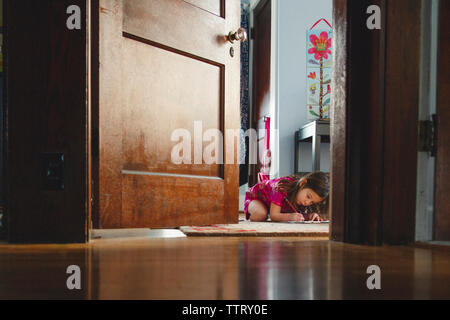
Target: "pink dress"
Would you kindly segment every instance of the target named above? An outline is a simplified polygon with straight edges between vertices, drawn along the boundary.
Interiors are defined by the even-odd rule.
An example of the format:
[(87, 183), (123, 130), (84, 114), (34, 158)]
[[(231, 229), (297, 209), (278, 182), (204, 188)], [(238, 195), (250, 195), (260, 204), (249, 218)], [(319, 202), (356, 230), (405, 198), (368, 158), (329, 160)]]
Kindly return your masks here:
[(277, 185), (279, 181), (283, 179), (287, 179), (293, 181), (293, 179), (289, 177), (268, 180), (257, 184), (251, 188), (246, 193), (244, 205), (244, 211), (247, 221), (250, 217), (248, 211), (248, 207), (251, 201), (255, 200), (259, 200), (263, 202), (269, 210), (272, 203), (276, 205), (282, 207), (281, 212), (288, 213), (293, 213), (294, 209), (288, 204), (286, 197), (286, 193), (283, 193), (276, 190)]

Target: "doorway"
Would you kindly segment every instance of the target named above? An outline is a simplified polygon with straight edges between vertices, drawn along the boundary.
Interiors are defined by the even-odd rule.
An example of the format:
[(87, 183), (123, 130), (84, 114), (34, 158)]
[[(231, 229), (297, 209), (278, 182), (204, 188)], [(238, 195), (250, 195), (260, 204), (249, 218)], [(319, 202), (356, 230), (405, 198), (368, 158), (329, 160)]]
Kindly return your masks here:
[[(347, 74), (347, 79), (336, 78), (335, 86), (339, 87), (339, 100), (334, 101), (335, 109), (340, 110), (339, 119), (333, 119), (335, 125), (334, 134), (341, 139), (333, 141), (331, 157), (340, 163), (331, 166), (334, 196), (332, 223), (336, 240), (360, 243), (412, 243), (415, 235), (416, 179), (417, 168), (413, 160), (418, 156), (416, 147), (418, 111), (416, 101), (418, 60), (416, 41), (408, 41), (407, 36), (419, 39), (416, 21), (420, 20), (422, 1), (412, 0), (417, 6), (408, 5), (406, 0), (390, 2), (387, 9), (383, 0), (377, 1), (388, 14), (384, 23), (385, 33), (370, 32), (354, 26), (365, 24), (367, 17), (365, 11), (371, 1), (356, 2), (334, 1), (334, 23), (340, 27), (336, 40), (343, 44), (342, 51), (337, 53), (348, 63), (340, 65), (337, 74)], [(3, 110), (4, 121), (8, 121), (8, 140), (4, 140), (4, 151), (5, 197), (8, 215), (15, 219), (8, 224), (11, 241), (86, 241), (86, 226), (89, 202), (87, 187), (91, 181), (85, 175), (88, 169), (87, 155), (86, 117), (89, 108), (78, 108), (86, 105), (86, 33), (70, 33), (62, 28), (53, 28), (51, 23), (65, 24), (68, 1), (58, 3), (46, 1), (46, 6), (27, 0), (28, 7), (8, 1), (8, 17), (24, 26), (36, 25), (40, 28), (5, 28), (5, 39), (9, 40), (6, 72), (8, 103)], [(71, 190), (43, 190), (40, 181), (42, 155), (49, 152), (69, 154), (67, 172), (71, 185), (64, 185)], [(437, 111), (444, 104), (448, 76), (439, 71), (437, 83)], [(441, 181), (450, 181), (447, 177), (449, 171), (445, 165), (448, 152), (439, 150), (436, 167), (439, 172), (435, 177)], [(446, 16), (440, 17), (439, 52), (447, 52), (448, 42), (443, 27)], [(400, 22), (393, 16), (400, 16), (411, 32), (404, 35), (393, 32)], [(15, 35), (25, 39), (37, 39), (38, 34), (46, 36), (38, 46), (26, 41), (13, 41)], [(409, 52), (407, 62), (398, 50), (386, 50), (399, 42)], [(70, 83), (62, 81), (63, 73), (50, 71), (70, 70), (75, 76)], [(444, 205), (447, 185), (443, 183), (435, 194)], [(439, 148), (448, 145), (445, 128), (439, 131)], [(399, 86), (399, 82), (384, 84), (395, 77), (412, 81), (408, 86)], [(93, 126), (92, 131), (92, 144), (102, 145), (103, 141)], [(201, 61), (220, 73), (220, 66), (209, 58)], [(438, 58), (438, 71), (447, 70), (442, 53)], [(400, 78), (397, 68), (402, 67), (414, 76)], [(24, 56), (23, 51), (46, 62), (38, 64)], [(361, 57), (361, 49), (369, 49), (371, 64), (367, 65), (367, 56)], [(116, 8), (105, 9), (101, 14), (112, 17)], [(218, 10), (215, 15), (221, 16), (221, 5), (204, 11)], [(237, 169), (233, 181), (236, 194), (238, 188)], [(440, 214), (448, 218), (448, 210), (444, 206)], [(29, 95), (23, 95), (24, 88), (33, 88)], [(362, 201), (361, 193), (369, 195), (369, 201)], [(355, 108), (368, 103), (372, 103), (371, 108)], [(84, 11), (85, 1), (76, 1)], [(94, 203), (101, 203), (102, 197), (94, 197)], [(236, 28), (225, 28), (224, 35)], [(233, 117), (239, 128), (239, 116)], [(371, 84), (356, 81), (363, 78)], [(444, 15), (449, 10), (440, 10), (440, 15)], [(117, 146), (112, 142), (107, 150)], [(275, 153), (280, 154), (278, 147), (274, 146)], [(447, 2), (441, 1), (439, 6), (445, 6)], [(8, 141), (16, 141), (14, 145), (8, 145)], [(62, 59), (49, 59), (53, 55)], [(280, 93), (271, 98), (277, 100)], [(446, 223), (439, 223), (439, 227), (444, 227)], [(351, 42), (353, 47), (344, 47)], [(232, 51), (229, 45), (226, 54)], [(112, 111), (108, 116), (117, 116)], [(35, 116), (21, 117), (25, 114)], [(235, 78), (232, 83), (240, 82)], [(367, 99), (371, 95), (376, 99)], [(99, 158), (102, 150), (99, 146)]]
[[(330, 145), (329, 137), (320, 145), (321, 165), (317, 170), (313, 170), (312, 139), (295, 143), (296, 132), (319, 117), (320, 69), (320, 62), (311, 57), (308, 52), (312, 47), (308, 37), (314, 33), (319, 37), (324, 30), (331, 39), (331, 28), (333, 1), (250, 1), (250, 56), (251, 126), (258, 134), (257, 152), (259, 162), (250, 166), (249, 183), (241, 186), (240, 197), (240, 210), (243, 211), (243, 200), (248, 189), (256, 184), (264, 159), (263, 155), (266, 121), (270, 121), (270, 148), (271, 156), (269, 170), (270, 178), (277, 178), (296, 174), (301, 176), (313, 171), (330, 171)], [(326, 67), (329, 72), (324, 72), (324, 79), (322, 88), (324, 96), (328, 98), (331, 96), (331, 54), (326, 57), (330, 60)], [(331, 101), (325, 98), (323, 117), (329, 128), (330, 118), (329, 113)], [(308, 77), (309, 73), (317, 75), (315, 77)], [(312, 61), (308, 64), (308, 55)], [(296, 143), (299, 147), (296, 153)]]

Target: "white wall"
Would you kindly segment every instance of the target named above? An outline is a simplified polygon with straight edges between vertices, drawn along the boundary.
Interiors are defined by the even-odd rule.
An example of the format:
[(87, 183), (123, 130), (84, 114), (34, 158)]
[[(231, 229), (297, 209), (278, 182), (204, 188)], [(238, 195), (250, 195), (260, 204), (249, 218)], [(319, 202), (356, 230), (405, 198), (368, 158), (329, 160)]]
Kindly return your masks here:
[[(277, 73), (278, 99), (277, 103), (278, 107), (279, 149), (279, 171), (278, 176), (285, 176), (294, 173), (294, 132), (307, 123), (306, 98), (306, 31), (319, 19), (324, 18), (332, 24), (332, 0), (277, 0), (277, 41), (278, 45), (277, 60), (278, 69)], [(311, 144), (301, 144), (299, 168), (300, 172), (311, 172)], [(321, 161), (321, 171), (329, 171), (329, 144), (322, 144)], [(316, 28), (323, 28), (327, 27), (326, 23), (322, 22)]]

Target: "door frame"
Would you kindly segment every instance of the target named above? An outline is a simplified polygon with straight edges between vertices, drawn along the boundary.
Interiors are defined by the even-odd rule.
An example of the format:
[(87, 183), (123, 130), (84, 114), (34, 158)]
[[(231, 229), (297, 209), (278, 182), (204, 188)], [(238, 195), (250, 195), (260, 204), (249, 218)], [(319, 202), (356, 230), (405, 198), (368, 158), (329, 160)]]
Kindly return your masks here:
[[(419, 102), (421, 71), (420, 41), (413, 41), (420, 38), (422, 15), (421, 1), (395, 0), (359, 1), (333, 0), (333, 21), (336, 31), (335, 35), (334, 58), (347, 63), (337, 66), (333, 76), (334, 86), (332, 126), (331, 175), (331, 239), (350, 243), (376, 245), (386, 244), (391, 245), (411, 244), (415, 242), (418, 134)], [(365, 14), (367, 7), (374, 4), (378, 5), (382, 12), (382, 30), (370, 31), (364, 27), (369, 16)], [(361, 59), (359, 52), (364, 52), (366, 59)], [(395, 32), (408, 28), (408, 33)], [(401, 46), (401, 50), (388, 49)], [(357, 108), (369, 104), (368, 108)], [(408, 48), (408, 55), (403, 54)]]
[[(333, 20), (334, 32), (332, 81), (333, 85), (331, 113), (330, 174), (331, 179), (330, 202), (330, 215), (331, 219), (330, 240), (354, 243), (381, 244), (381, 234), (382, 210), (381, 197), (382, 189), (377, 187), (383, 185), (384, 127), (385, 106), (384, 95), (386, 31), (385, 15), (382, 15), (381, 30), (372, 32), (360, 27), (365, 25), (367, 7), (372, 4), (378, 4), (384, 13), (386, 9), (386, 2), (382, 0), (373, 1), (363, 0), (359, 1), (333, 0)], [(369, 152), (377, 155), (371, 159), (362, 159), (361, 155)], [(367, 60), (357, 52), (373, 52)], [(367, 82), (351, 81), (367, 77)], [(369, 106), (363, 109), (357, 106), (365, 103)], [(361, 201), (364, 194), (369, 195), (365, 201)]]
[[(394, 190), (404, 187), (404, 182), (393, 179), (390, 184), (386, 184), (386, 165), (399, 165), (400, 160), (409, 160), (407, 153), (393, 158), (393, 151), (400, 146), (384, 137), (395, 129), (399, 131), (404, 129), (412, 133), (418, 117), (410, 123), (398, 121), (401, 117), (392, 108), (395, 96), (392, 91), (385, 92), (386, 71), (391, 72), (390, 76), (395, 76), (395, 70), (403, 67), (401, 63), (394, 70), (384, 67), (398, 61), (398, 57), (383, 54), (390, 43), (400, 39), (394, 34), (388, 34), (384, 27), (380, 33), (368, 33), (363, 28), (358, 28), (358, 23), (363, 23), (367, 17), (365, 11), (368, 5), (379, 4), (383, 11), (388, 9), (392, 14), (405, 0), (398, 0), (398, 4), (382, 0), (364, 1), (333, 0), (333, 24), (335, 28), (335, 39), (334, 58), (347, 63), (338, 65), (333, 74), (334, 90), (332, 111), (335, 115), (331, 127), (332, 142), (331, 147), (331, 240), (365, 244), (402, 244), (414, 242), (414, 232), (415, 210), (408, 210), (415, 207), (415, 198), (416, 185), (408, 189), (403, 209), (392, 201), (399, 192)], [(98, 34), (94, 33), (98, 25), (98, 0), (85, 0), (91, 5), (92, 17), (85, 18), (91, 22), (91, 31), (92, 49), (87, 40), (85, 51), (92, 54), (91, 95), (92, 105), (86, 104), (84, 112), (92, 117), (92, 126), (87, 126), (87, 144), (92, 144), (92, 168), (86, 163), (86, 172), (92, 171), (92, 179), (96, 179), (95, 155), (98, 144), (98, 132), (95, 127), (96, 121), (95, 109), (98, 105), (98, 76), (96, 72), (98, 64)], [(80, 218), (80, 214), (89, 219), (89, 204), (84, 212), (67, 210), (64, 216), (63, 227), (69, 231), (73, 238), (57, 239), (58, 235), (47, 235), (54, 242), (62, 241), (69, 242), (88, 241), (90, 223), (80, 226), (75, 233), (68, 220)], [(277, 0), (272, 0), (273, 50), (273, 91), (272, 101), (274, 130), (278, 128), (277, 107), (278, 103), (276, 66), (277, 54), (276, 28)], [(353, 90), (359, 84), (351, 79), (356, 79), (368, 68), (372, 71), (370, 79), (372, 86), (360, 84), (363, 93)], [(363, 92), (379, 97), (373, 101), (373, 107), (359, 110), (351, 106), (365, 98)], [(411, 23), (418, 14), (414, 9), (403, 11), (400, 22)], [(370, 64), (354, 55), (361, 48), (371, 49)], [(417, 164), (413, 161), (396, 176), (410, 173), (416, 178)], [(377, 155), (367, 163), (361, 161), (361, 151), (369, 149)], [(273, 163), (274, 177), (278, 174), (277, 166), (278, 144), (273, 139), (274, 157)], [(351, 192), (356, 190), (372, 191), (367, 201), (361, 201), (361, 196)], [(359, 133), (370, 140), (369, 147), (363, 145), (355, 133)], [(94, 228), (96, 220), (96, 203), (95, 199), (92, 204)], [(388, 17), (383, 22), (383, 26), (389, 29), (393, 20)], [(83, 179), (87, 180), (83, 190), (91, 186), (91, 180), (88, 174)], [(366, 126), (360, 126), (362, 119), (368, 119), (369, 131), (365, 131)], [(394, 118), (386, 121), (387, 111), (394, 112)], [(31, 234), (24, 241), (40, 241)], [(4, 150), (5, 162), (4, 172), (7, 173), (8, 159)], [(34, 212), (21, 212), (22, 219)], [(417, 57), (414, 49), (413, 55), (408, 62), (414, 61)], [(3, 182), (8, 186), (8, 178), (12, 178), (9, 173)], [(417, 26), (412, 24), (406, 26), (416, 31)], [(386, 192), (393, 192), (389, 199), (385, 199)], [(9, 105), (5, 105), (4, 115), (7, 115)], [(410, 218), (409, 222), (405, 224), (397, 223)], [(5, 151), (10, 146), (5, 139)], [(415, 92), (414, 88), (401, 93)], [(93, 192), (95, 198), (95, 189), (99, 187), (94, 184)], [(13, 230), (17, 234), (26, 230)], [(90, 63), (86, 62), (87, 75)], [(6, 59), (5, 68), (7, 73), (8, 62)], [(367, 177), (367, 171), (375, 173)], [(416, 80), (411, 83), (415, 89)], [(415, 196), (409, 195), (412, 189)], [(4, 22), (7, 29), (7, 17)], [(368, 209), (363, 214), (361, 209)], [(413, 66), (414, 75), (417, 68)], [(89, 156), (88, 148), (85, 155)], [(413, 115), (415, 106), (411, 110)], [(392, 163), (385, 161), (391, 159)], [(86, 203), (92, 203), (87, 199)]]
[[(24, 1), (19, 8), (10, 1), (3, 1), (4, 27), (4, 77), (3, 120), (5, 130), (1, 133), (4, 144), (3, 155), (3, 184), (5, 188), (5, 201), (8, 241), (14, 243), (84, 243), (89, 241), (90, 201), (90, 126), (89, 122), (90, 60), (90, 0), (79, 0), (54, 2), (46, 0), (37, 5)], [(80, 9), (81, 29), (68, 29), (67, 20), (73, 12), (66, 10), (74, 4)], [(45, 170), (56, 165), (60, 168), (51, 181), (44, 176)], [(40, 39), (40, 46), (33, 45), (32, 39)], [(20, 19), (21, 28), (13, 27)], [(49, 63), (34, 63), (36, 61)]]

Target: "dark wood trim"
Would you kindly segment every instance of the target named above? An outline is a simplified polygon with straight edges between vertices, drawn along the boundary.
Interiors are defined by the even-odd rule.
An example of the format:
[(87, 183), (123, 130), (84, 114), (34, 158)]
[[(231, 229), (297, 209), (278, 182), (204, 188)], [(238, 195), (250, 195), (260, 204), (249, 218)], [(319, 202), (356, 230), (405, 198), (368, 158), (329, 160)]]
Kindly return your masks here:
[(7, 1), (2, 1), (3, 24), (2, 28), (3, 36), (2, 50), (3, 58), (3, 81), (2, 85), (3, 87), (2, 106), (1, 110), (2, 114), (2, 129), (1, 133), (2, 145), (2, 151), (1, 155), (2, 159), (2, 164), (1, 168), (2, 172), (1, 180), (2, 188), (2, 198), (1, 200), (3, 217), (2, 220), (3, 228), (0, 235), (2, 239), (8, 239), (9, 228), (8, 213), (6, 209), (6, 199), (5, 195), (7, 191), (6, 166), (7, 160), (7, 152), (9, 143), (8, 130), (8, 110), (6, 106), (8, 102), (7, 97), (8, 82), (6, 78), (8, 67), (8, 53), (7, 46), (6, 35), (8, 31), (8, 18), (6, 14), (7, 6)]
[(333, 51), (333, 63), (334, 67), (332, 76), (333, 90), (332, 96), (330, 136), (331, 140), (330, 149), (330, 179), (331, 183), (330, 198), (330, 218), (331, 222), (330, 239), (337, 241), (345, 241), (345, 223), (346, 203), (345, 199), (347, 180), (346, 176), (347, 146), (347, 98), (348, 94), (347, 81), (347, 77), (342, 75), (347, 75), (349, 39), (348, 32), (349, 28), (347, 7), (349, 3), (345, 0), (333, 0), (333, 42), (334, 46)]
[(449, 106), (450, 96), (450, 74), (449, 76), (450, 64), (449, 58), (450, 52), (450, 30), (447, 25), (450, 18), (450, 1), (440, 1), (440, 6), (439, 11), (440, 15), (439, 20), (438, 60), (437, 99), (437, 129), (438, 137), (437, 141), (438, 145), (436, 163), (436, 176), (434, 230), (434, 240), (443, 241), (450, 241), (450, 202), (448, 199), (448, 195), (450, 188), (450, 129), (447, 123), (450, 118), (450, 110)]
[(354, 243), (361, 243), (375, 245), (381, 243), (379, 228), (381, 207), (380, 200), (382, 192), (384, 162), (383, 164), (384, 142), (383, 136), (384, 120), (385, 38), (386, 25), (383, 13), (381, 30), (370, 30), (365, 26), (368, 15), (359, 13), (365, 13), (368, 6), (374, 4), (384, 9), (386, 4), (384, 0), (377, 1), (362, 1), (352, 5), (350, 15), (353, 20), (351, 24), (351, 39), (355, 39), (349, 53), (350, 71), (348, 110), (348, 158), (347, 166), (349, 183), (347, 191), (348, 210), (349, 214), (346, 220), (347, 236), (347, 241)]
[(93, 201), (91, 206), (92, 214), (91, 218), (93, 228), (99, 228), (100, 221), (99, 210), (99, 196), (100, 192), (99, 187), (99, 136), (99, 72), (100, 65), (99, 60), (99, 47), (100, 43), (99, 38), (99, 30), (100, 8), (99, 0), (91, 0), (91, 38), (92, 40), (91, 49), (91, 126), (92, 130), (91, 135), (92, 175), (91, 184)]
[[(333, 76), (334, 89), (332, 110), (331, 143), (331, 239), (351, 243), (376, 245), (409, 243), (414, 242), (417, 157), (417, 135), (420, 53), (420, 22), (421, 10), (420, 1), (399, 0), (395, 1), (378, 0), (374, 1), (364, 0), (359, 1), (333, 0), (334, 50), (335, 68)], [(379, 5), (382, 13), (382, 30), (369, 30), (366, 26), (367, 16), (366, 11), (369, 5)], [(398, 30), (409, 30), (405, 34)]]
[(413, 243), (415, 239), (415, 226), (417, 182), (418, 130), (420, 84), (421, 48), (421, 0), (396, 0), (387, 2), (386, 70), (385, 83), (385, 98), (384, 139), (385, 143), (383, 165), (384, 180), (382, 201), (382, 225), (383, 242), (387, 244), (404, 244)]
[[(2, 86), (2, 99), (0, 107), (0, 131), (1, 135), (0, 142), (0, 197), (0, 212), (3, 213), (4, 197), (4, 161), (3, 157), (4, 151), (3, 153), (4, 147), (4, 139), (3, 134), (4, 130), (4, 117), (3, 115), (5, 103), (4, 99), (5, 95), (5, 85), (4, 70), (0, 74), (2, 82), (1, 86)], [(4, 238), (3, 234), (6, 233), (3, 222), (1, 227), (0, 225), (0, 238)], [(5, 1), (2, 1), (0, 5), (2, 10), (1, 12), (2, 16), (5, 11)], [(1, 32), (4, 33), (5, 28), (4, 30), (3, 26), (0, 26)], [(0, 42), (0, 45), (4, 46), (2, 42)], [(3, 57), (4, 55), (3, 51), (2, 53)], [(3, 20), (3, 24), (5, 23)]]
[(331, 178), (332, 182), (331, 199), (332, 225), (331, 239), (354, 243), (381, 244), (379, 227), (381, 208), (380, 204), (383, 164), (382, 160), (383, 150), (384, 88), (385, 25), (383, 21), (381, 30), (370, 30), (366, 28), (366, 8), (373, 3), (385, 9), (385, 1), (349, 1), (335, 0), (333, 7), (335, 57), (334, 64), (335, 68), (333, 77), (334, 89), (331, 132)]
[[(38, 1), (25, 0), (21, 1), (5, 1), (5, 12), (6, 88), (7, 102), (5, 106), (6, 126), (6, 160), (5, 165), (6, 207), (9, 220), (9, 241), (17, 243), (43, 242), (62, 243), (84, 242), (88, 241), (87, 224), (89, 213), (89, 191), (88, 182), (89, 168), (88, 117), (89, 113), (88, 94), (88, 57), (87, 6), (90, 0), (63, 0), (59, 1), (45, 0)], [(41, 160), (44, 153), (64, 153), (64, 191), (50, 191), (43, 189)], [(82, 30), (67, 30), (66, 23), (68, 17), (66, 10), (69, 5), (78, 5), (82, 11)]]
[(93, 6), (92, 2), (96, 0), (86, 0), (86, 57), (87, 61), (86, 66), (86, 74), (87, 108), (86, 112), (87, 117), (86, 121), (87, 123), (86, 127), (87, 147), (86, 153), (87, 155), (87, 170), (86, 175), (87, 179), (86, 186), (87, 191), (86, 195), (87, 203), (87, 214), (85, 226), (86, 241), (89, 241), (90, 237), (90, 230), (92, 226), (93, 188), (93, 178), (92, 174), (93, 164), (92, 143), (93, 139), (92, 134), (92, 106), (93, 86), (92, 82), (95, 78), (92, 74), (92, 54), (94, 51), (93, 46), (96, 40), (92, 38), (92, 13)]
[[(377, 125), (375, 125), (376, 131), (372, 138), (374, 141), (373, 143), (377, 146), (375, 155), (377, 163), (376, 171), (373, 172), (372, 179), (369, 183), (372, 183), (374, 187), (373, 193), (371, 198), (372, 202), (367, 205), (376, 209), (372, 217), (372, 224), (376, 226), (376, 231), (372, 235), (372, 237), (376, 237), (372, 243), (382, 244), (382, 230), (381, 226), (383, 217), (382, 201), (383, 195), (382, 191), (384, 184), (383, 174), (384, 166), (383, 158), (384, 156), (384, 137), (383, 133), (385, 128), (384, 120), (386, 116), (385, 103), (385, 95), (386, 59), (386, 33), (387, 29), (386, 14), (382, 14), (382, 28), (380, 31), (378, 46), (378, 56), (379, 62), (378, 73), (374, 74), (378, 77), (378, 88), (379, 93), (377, 113), (378, 117)], [(382, 12), (386, 12), (387, 8), (387, 0), (380, 0), (377, 4), (379, 5)]]

